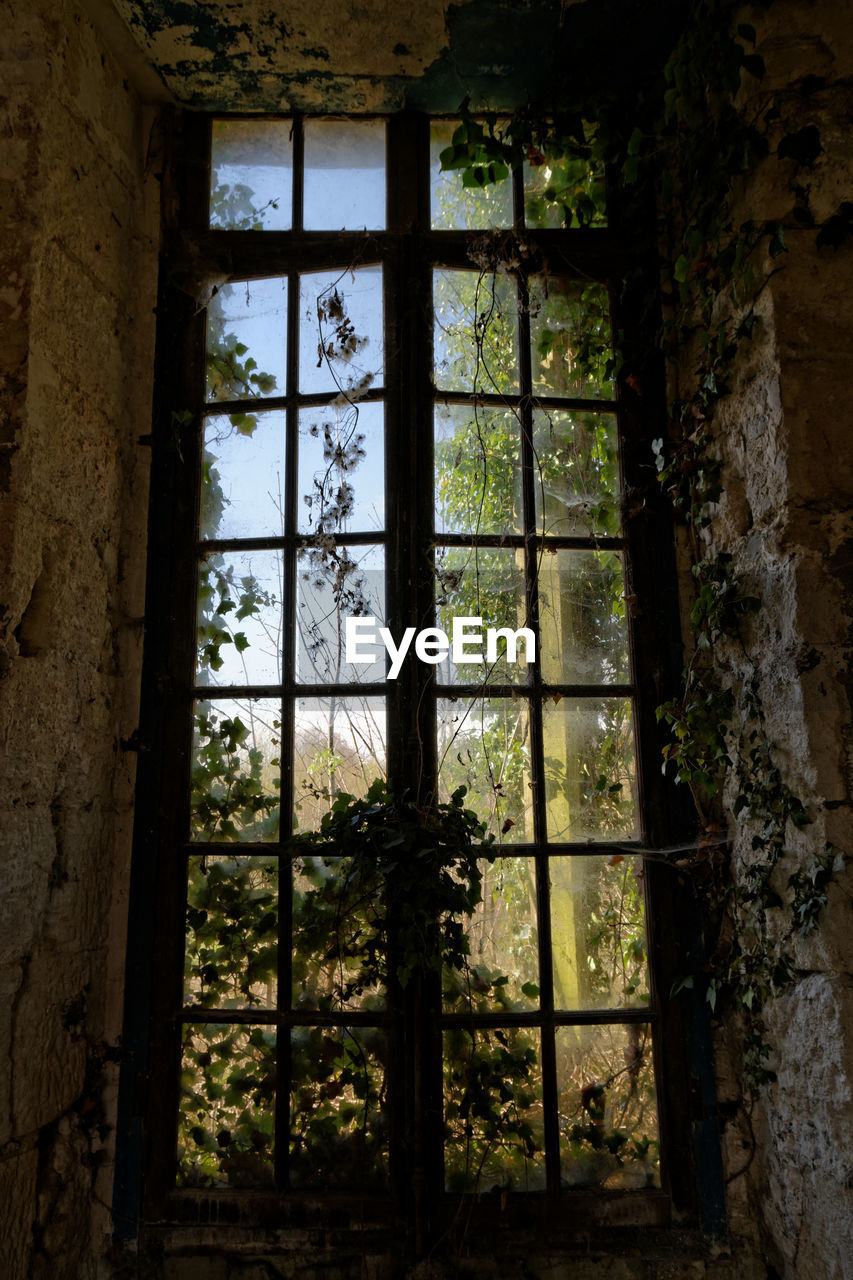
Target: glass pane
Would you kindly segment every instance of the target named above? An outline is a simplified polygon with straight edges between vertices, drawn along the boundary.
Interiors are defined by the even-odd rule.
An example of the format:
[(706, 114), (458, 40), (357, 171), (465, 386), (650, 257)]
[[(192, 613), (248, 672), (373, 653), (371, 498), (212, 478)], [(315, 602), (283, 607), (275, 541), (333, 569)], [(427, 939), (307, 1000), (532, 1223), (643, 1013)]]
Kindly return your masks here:
[(524, 213), (526, 226), (533, 228), (556, 228), (607, 225), (604, 174), (596, 169), (587, 157), (549, 156), (539, 153), (523, 165), (524, 185)]
[(216, 1008), (253, 1006), (276, 1007), (278, 939), (278, 860), (272, 857), (234, 855), (218, 857), (190, 857), (188, 868), (184, 1003)]
[(271, 699), (196, 701), (194, 709), (191, 806), (191, 839), (203, 841), (253, 841), (278, 839), (280, 803), (280, 703)]
[(210, 219), (211, 228), (235, 230), (290, 230), (292, 219), (292, 127), (290, 120), (215, 120), (212, 125)]
[(430, 175), (431, 225), (433, 229), (475, 229), (511, 227), (513, 223), (512, 180), (508, 174), (499, 181), (483, 187), (464, 187), (462, 169), (441, 170), (440, 153), (452, 146), (454, 135), (459, 127), (458, 121), (435, 121), (430, 126)]
[(292, 1029), (291, 1038), (292, 1083), (290, 1169), (293, 1187), (383, 1189), (388, 1183), (388, 1126), (386, 1114), (388, 1046), (384, 1031), (374, 1028), (341, 1029), (316, 1027)]
[(485, 272), (454, 270), (435, 270), (433, 274), (434, 332), (434, 385), (441, 390), (504, 394), (518, 391), (517, 301), (515, 281), (509, 276)]
[[(296, 680), (304, 684), (328, 683), (349, 684), (384, 680), (386, 672), (385, 651), (377, 630), (385, 624), (385, 590), (384, 549), (376, 546), (338, 546), (333, 550), (302, 548), (297, 555), (296, 623), (297, 627)], [(351, 631), (349, 648), (358, 661), (348, 661), (347, 629)], [(361, 661), (361, 655), (374, 655), (372, 660)]]
[(257, 413), (222, 415), (205, 418), (201, 500), (200, 531), (203, 538), (214, 539), (280, 536), (284, 533), (284, 485), (286, 416), (283, 411), (266, 411)]
[(488, 534), (522, 533), (523, 527), (520, 458), (520, 427), (514, 411), (464, 405), (435, 405), (435, 526), (437, 533)]
[(533, 391), (539, 395), (613, 399), (613, 358), (607, 289), (603, 285), (572, 280), (534, 278), (530, 282), (530, 314)]
[(356, 406), (345, 403), (302, 409), (299, 416), (298, 529), (306, 533), (364, 532), (384, 528), (385, 455), (384, 446), (384, 405), (371, 402)]
[[(437, 679), (443, 683), (520, 683), (526, 681), (528, 673), (528, 647), (533, 638), (526, 614), (523, 549), (496, 549), (453, 547), (438, 547), (435, 552), (437, 625), (450, 639), (450, 649), (436, 668)], [(510, 635), (497, 635), (502, 629)]]
[(464, 929), (470, 945), (470, 980), (457, 973), (444, 972), (444, 1005), (454, 1012), (492, 1013), (503, 1010), (525, 1010), (538, 1007), (539, 987), (535, 862), (532, 858), (499, 857), (493, 862), (481, 861), (482, 900)]
[[(286, 394), (287, 311), (287, 278), (274, 277), (222, 285), (209, 304), (207, 312), (206, 393), (209, 401), (248, 399)], [(234, 427), (251, 429), (250, 417), (237, 414), (231, 418)]]
[(616, 420), (611, 414), (572, 413), (550, 410), (533, 410), (534, 478), (537, 525), (541, 533), (565, 536), (617, 535), (620, 527), (618, 498), (619, 490)]
[(379, 265), (306, 274), (300, 278), (299, 390), (303, 393), (341, 393), (341, 407), (349, 407), (369, 388), (381, 385), (383, 380), (383, 318), (382, 269)]
[(385, 121), (359, 121), (307, 120), (304, 127), (304, 227), (309, 230), (382, 230), (386, 224), (385, 158)]
[(178, 1137), (178, 1185), (192, 1187), (271, 1187), (274, 1179), (273, 1151), (276, 1062), (274, 1028), (206, 1024), (184, 1028)]
[(314, 855), (298, 858), (294, 865), (293, 894), (293, 1007), (330, 1010), (383, 1008), (387, 938), (384, 915), (384, 898), (380, 872), (369, 878), (353, 876), (352, 859)]
[(283, 554), (273, 551), (214, 553), (200, 563), (198, 592), (196, 681), (200, 685), (231, 685), (276, 684), (281, 682), (282, 608)]
[(545, 1186), (544, 1143), (539, 1031), (533, 1029), (477, 1030), (455, 1029), (444, 1034), (445, 1162), (446, 1190), (486, 1192), (494, 1188), (514, 1191), (543, 1190)]
[(552, 858), (550, 865), (554, 998), (557, 1009), (605, 1009), (649, 1003), (642, 861), (639, 857), (616, 854), (609, 856), (573, 856)]
[(653, 1069), (651, 1032), (647, 1026), (633, 1024), (558, 1028), (556, 1036), (561, 1152), (561, 1183), (564, 1188), (600, 1187), (609, 1190), (628, 1190), (660, 1186), (657, 1112)]
[(466, 805), (473, 809), (501, 844), (533, 841), (532, 793), (530, 787), (529, 711), (526, 700), (506, 698), (485, 699), (439, 698), (437, 703), (439, 776), (440, 799), (444, 801), (461, 785), (467, 788)]
[(386, 775), (386, 715), (384, 697), (331, 697), (322, 699), (305, 697), (295, 699), (294, 787), (294, 829), (302, 831), (318, 829), (323, 814), (329, 811), (333, 799), (340, 792), (362, 796), (375, 778)]
[(618, 553), (604, 551), (546, 550), (541, 557), (538, 574), (542, 677), (548, 683), (581, 684), (627, 683), (629, 679), (628, 643), (622, 558)]
[(548, 838), (553, 841), (595, 840), (609, 838), (630, 839), (638, 835), (632, 713), (630, 699), (570, 699), (557, 696), (543, 704), (543, 727)]

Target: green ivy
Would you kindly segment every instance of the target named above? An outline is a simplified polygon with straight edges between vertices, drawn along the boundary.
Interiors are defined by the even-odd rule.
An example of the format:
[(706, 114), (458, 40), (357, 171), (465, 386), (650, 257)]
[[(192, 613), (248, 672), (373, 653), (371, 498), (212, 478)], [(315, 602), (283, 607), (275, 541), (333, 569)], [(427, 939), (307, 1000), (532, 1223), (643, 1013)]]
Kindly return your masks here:
[[(664, 747), (663, 768), (692, 791), (704, 833), (692, 863), (698, 891), (704, 894), (710, 930), (716, 917), (719, 939), (702, 980), (708, 1004), (718, 1014), (726, 1002), (741, 1013), (745, 1027), (743, 1061), (745, 1091), (751, 1095), (773, 1075), (762, 1013), (767, 1001), (795, 979), (794, 943), (816, 927), (844, 857), (829, 845), (812, 853), (785, 879), (780, 870), (795, 832), (807, 829), (812, 816), (778, 766), (754, 672), (737, 678), (727, 660), (727, 646), (740, 643), (744, 622), (762, 606), (726, 552), (709, 558), (700, 534), (710, 526), (723, 489), (723, 466), (717, 442), (717, 411), (731, 391), (736, 364), (759, 324), (754, 306), (766, 281), (765, 254), (774, 272), (787, 249), (786, 225), (816, 229), (816, 248), (838, 248), (853, 232), (853, 201), (844, 201), (818, 228), (809, 204), (806, 176), (824, 149), (815, 125), (784, 132), (775, 154), (792, 165), (790, 215), (781, 222), (744, 217), (740, 203), (743, 181), (771, 151), (770, 137), (783, 115), (778, 99), (769, 99), (757, 110), (740, 106), (741, 88), (760, 82), (766, 72), (751, 24), (734, 22), (738, 6), (725, 0), (696, 0), (686, 7), (680, 26), (664, 33), (659, 65), (650, 57), (648, 74), (629, 77), (624, 93), (610, 81), (596, 89), (585, 76), (560, 75), (558, 95), (526, 106), (502, 125), (474, 120), (465, 101), (452, 147), (441, 156), (445, 168), (462, 168), (466, 185), (493, 182), (491, 172), (561, 153), (587, 176), (562, 192), (549, 186), (537, 196), (566, 227), (588, 226), (604, 211), (583, 198), (603, 189), (600, 178), (606, 166), (616, 180), (629, 221), (632, 199), (650, 178), (655, 186), (660, 235), (669, 245), (664, 320), (654, 343), (682, 370), (689, 366), (689, 391), (669, 406), (668, 432), (653, 442), (653, 465), (693, 548), (695, 590), (689, 614), (693, 645), (679, 694), (658, 708), (658, 719), (670, 729), (673, 740)], [(737, 874), (720, 852), (716, 834), (726, 822), (722, 799), (727, 778), (736, 789), (730, 815), (751, 833), (751, 863)], [(694, 975), (682, 975), (672, 992), (694, 985)], [(632, 357), (623, 350), (621, 358), (630, 384)], [(723, 908), (735, 929), (721, 928)], [(647, 297), (648, 318), (654, 314), (655, 298)]]

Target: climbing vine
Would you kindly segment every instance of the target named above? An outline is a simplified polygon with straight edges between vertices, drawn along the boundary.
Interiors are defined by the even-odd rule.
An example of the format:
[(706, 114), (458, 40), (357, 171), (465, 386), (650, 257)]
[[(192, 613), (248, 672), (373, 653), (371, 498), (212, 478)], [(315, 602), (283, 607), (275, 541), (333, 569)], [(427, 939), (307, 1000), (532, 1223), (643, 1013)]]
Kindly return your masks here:
[[(739, 1011), (743, 1027), (743, 1083), (750, 1100), (773, 1076), (764, 1012), (768, 1000), (795, 980), (795, 942), (815, 928), (843, 856), (829, 845), (806, 854), (786, 876), (794, 834), (807, 830), (814, 816), (780, 767), (770, 735), (757, 671), (741, 638), (762, 603), (727, 551), (714, 551), (713, 520), (723, 489), (723, 464), (718, 443), (719, 412), (732, 390), (736, 368), (760, 324), (756, 307), (763, 288), (787, 251), (785, 224), (814, 229), (816, 247), (841, 245), (853, 231), (853, 203), (846, 201), (818, 227), (810, 207), (808, 175), (823, 146), (816, 125), (785, 131), (785, 103), (760, 89), (765, 70), (752, 25), (736, 22), (736, 4), (699, 0), (685, 8), (680, 30), (671, 30), (647, 73), (628, 76), (626, 90), (562, 72), (559, 95), (517, 111), (509, 122), (472, 117), (467, 100), (442, 165), (463, 170), (463, 183), (473, 187), (495, 182), (514, 164), (547, 174), (535, 197), (553, 224), (584, 228), (604, 220), (604, 172), (619, 189), (622, 215), (642, 242), (641, 206), (651, 181), (655, 189), (658, 243), (666, 246), (663, 323), (654, 323), (655, 299), (647, 294), (646, 329), (670, 361), (672, 394), (667, 429), (654, 443), (652, 462), (691, 549), (694, 589), (689, 618), (691, 643), (679, 693), (658, 709), (658, 718), (672, 733), (664, 752), (664, 770), (692, 791), (702, 831), (689, 863), (706, 905), (712, 943), (701, 973), (681, 974), (672, 992), (701, 983), (709, 1007), (717, 1014), (725, 1003)], [(793, 162), (791, 211), (785, 222), (755, 219), (743, 205), (744, 180), (772, 152)], [(729, 813), (750, 840), (750, 857), (737, 867), (718, 838)], [(625, 351), (623, 334), (614, 336), (628, 386), (642, 393), (643, 350)], [(569, 158), (558, 169), (550, 160), (557, 153)]]

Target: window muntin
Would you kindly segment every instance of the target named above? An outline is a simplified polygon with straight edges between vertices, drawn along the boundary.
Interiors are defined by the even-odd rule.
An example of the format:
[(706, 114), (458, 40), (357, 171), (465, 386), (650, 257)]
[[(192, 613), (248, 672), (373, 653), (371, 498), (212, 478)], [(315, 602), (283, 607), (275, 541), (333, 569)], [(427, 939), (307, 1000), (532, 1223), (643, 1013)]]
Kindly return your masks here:
[[(494, 625), (534, 624), (541, 657), (527, 668), (498, 661), (487, 674), (448, 661), (423, 688), (434, 703), (439, 795), (462, 783), (505, 848), (470, 931), (473, 956), (490, 970), (524, 940), (502, 998), (463, 1009), (448, 992), (434, 1016), (444, 1044), (445, 1185), (452, 1190), (508, 1184), (519, 1190), (654, 1184), (655, 1126), (644, 946), (627, 948), (603, 922), (629, 898), (632, 942), (643, 938), (643, 875), (633, 856), (590, 850), (638, 835), (621, 530), (607, 295), (599, 283), (471, 270), (452, 252), (443, 264), (439, 232), (428, 247), (434, 263), (434, 404), (406, 429), (437, 436), (434, 489), (421, 473), (409, 537), (432, 508), (437, 622), (481, 599), (499, 602)], [(238, 934), (247, 903), (262, 902), (276, 922), (275, 962), (257, 980), (250, 959), (226, 955), (224, 976), (202, 958), (186, 990), (180, 1184), (236, 1187), (385, 1185), (390, 1155), (388, 1097), (401, 1090), (388, 1049), (394, 1016), (382, 991), (337, 1000), (322, 942), (312, 938), (311, 905), (344, 879), (340, 865), (304, 867), (286, 849), (287, 828), (315, 826), (333, 788), (360, 791), (387, 764), (389, 731), (399, 741), (401, 708), (379, 662), (362, 675), (371, 691), (357, 695), (351, 673), (335, 662), (340, 628), (323, 598), (335, 589), (384, 618), (386, 570), (393, 595), (401, 561), (390, 562), (381, 466), (386, 398), (400, 391), (399, 361), (386, 368), (383, 309), (398, 282), (382, 245), (373, 265), (359, 246), (348, 267), (340, 243), (329, 246), (329, 264), (288, 270), (234, 278), (208, 312), (208, 358), (232, 332), (240, 369), (208, 373), (204, 459), (202, 465), (198, 611), (201, 628), (220, 628), (217, 669), (210, 660), (218, 636), (201, 636), (193, 776), (208, 768), (207, 783), (193, 790), (193, 825), (188, 857), (187, 929), (212, 872), (231, 862), (228, 939)], [(515, 1098), (532, 1143), (492, 1134), (463, 1118), (466, 1062), (519, 1061), (532, 1050), (536, 1068)], [(593, 1158), (597, 1138), (643, 1089), (631, 1177), (621, 1177), (625, 1159)], [(370, 464), (347, 472), (355, 494), (336, 499), (335, 454), (363, 447)], [(334, 1159), (319, 1137), (346, 1110)], [(489, 493), (494, 441), (503, 460), (497, 495)], [(324, 565), (315, 530), (334, 539), (333, 563)], [(293, 225), (300, 225), (299, 194), (307, 187), (296, 161)], [(261, 845), (257, 862), (221, 845)], [(488, 313), (482, 350), (469, 336)], [(572, 353), (582, 343), (589, 357), (579, 374)], [(452, 490), (459, 453), (468, 482)], [(428, 308), (422, 308), (419, 332), (429, 348)], [(611, 1077), (600, 1102), (586, 1087)], [(203, 949), (194, 937), (187, 942), (188, 965)], [(229, 505), (210, 494), (225, 478)], [(247, 483), (261, 471), (264, 483), (253, 498)], [(349, 291), (361, 313), (350, 331)], [(508, 924), (507, 901), (522, 905)]]

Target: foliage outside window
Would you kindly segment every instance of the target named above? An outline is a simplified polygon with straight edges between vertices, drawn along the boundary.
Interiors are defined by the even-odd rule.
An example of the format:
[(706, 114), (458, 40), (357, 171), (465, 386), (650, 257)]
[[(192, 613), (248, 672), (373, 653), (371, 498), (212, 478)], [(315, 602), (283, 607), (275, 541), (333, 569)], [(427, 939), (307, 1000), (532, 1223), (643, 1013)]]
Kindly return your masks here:
[[(177, 1188), (384, 1192), (425, 1169), (428, 1193), (626, 1191), (661, 1185), (652, 1044), (659, 1015), (650, 993), (635, 745), (636, 678), (631, 653), (617, 402), (607, 272), (572, 271), (565, 212), (606, 235), (602, 177), (575, 159), (537, 155), (487, 187), (463, 185), (453, 121), (411, 132), (426, 190), (420, 238), (406, 238), (392, 175), (400, 172), (401, 135), (382, 120), (222, 120), (213, 121), (208, 249), (224, 263), (205, 315), (204, 385), (197, 387), (196, 649), (191, 702), (189, 790), (177, 857), (186, 865), (179, 1091), (174, 1170)], [(394, 682), (381, 645), (364, 665), (347, 661), (345, 619), (371, 616), (398, 636), (405, 626), (451, 629), (454, 617), (536, 636), (536, 661), (501, 644), (487, 661), (476, 648), (426, 665), (411, 654)], [(414, 1085), (399, 1046), (415, 1044), (424, 1082)]]

